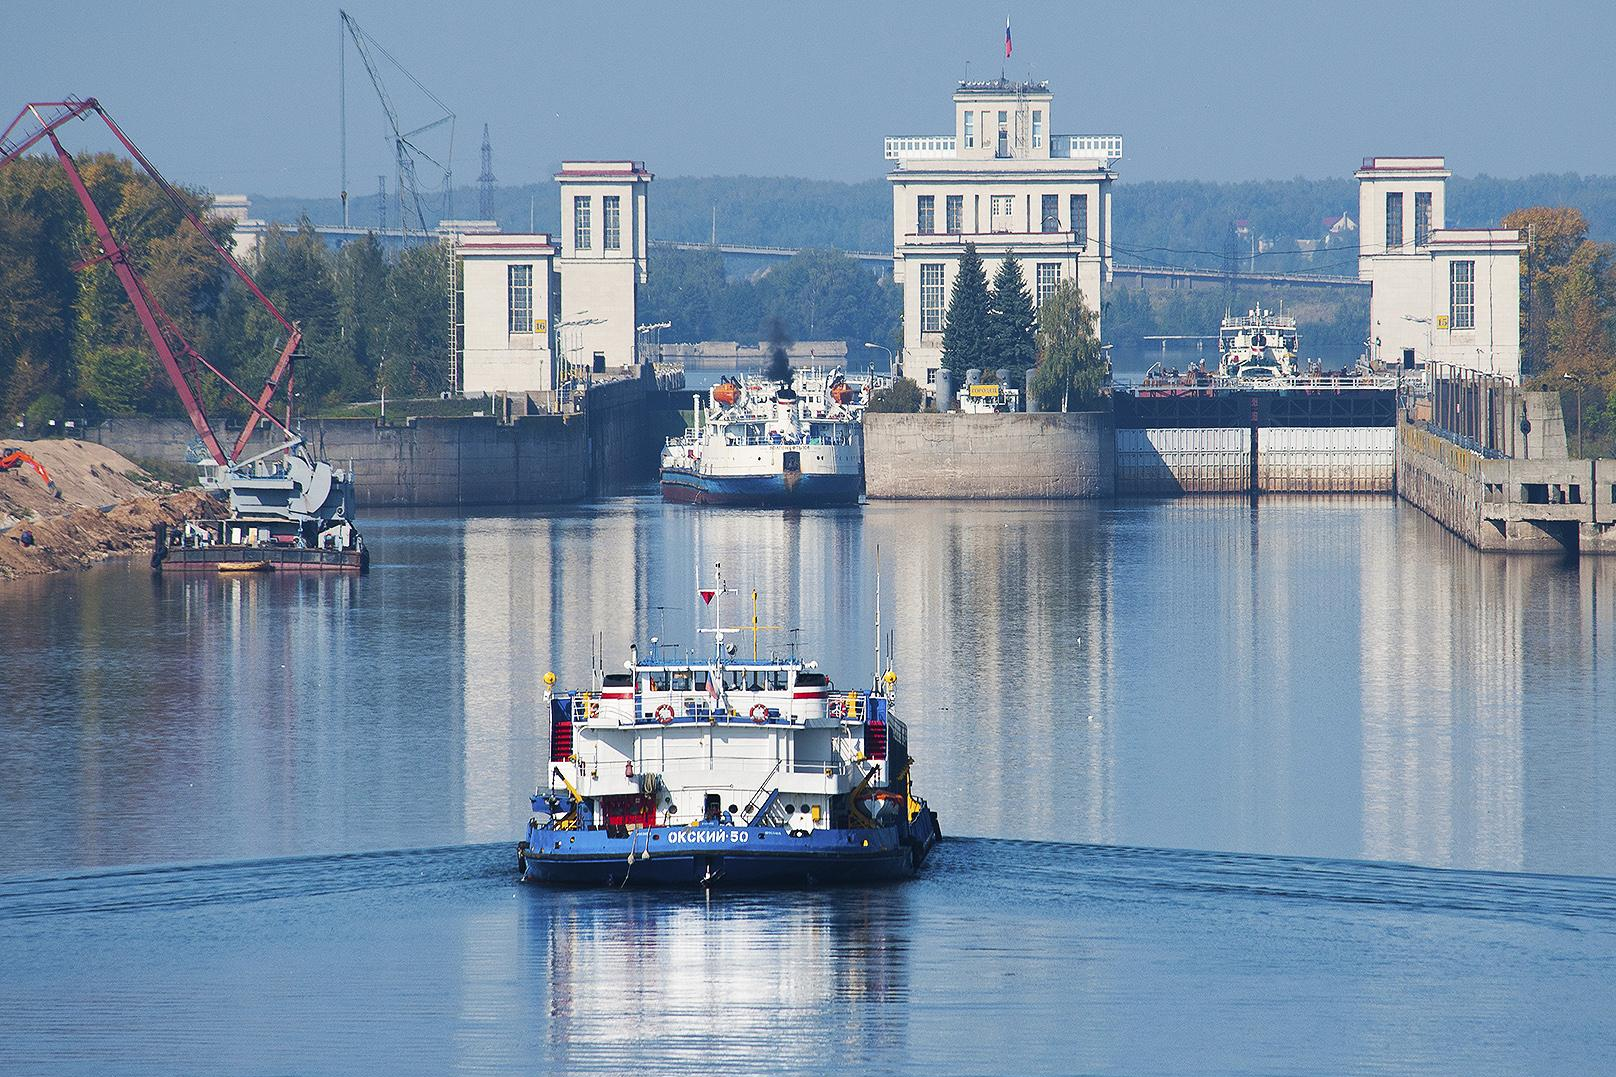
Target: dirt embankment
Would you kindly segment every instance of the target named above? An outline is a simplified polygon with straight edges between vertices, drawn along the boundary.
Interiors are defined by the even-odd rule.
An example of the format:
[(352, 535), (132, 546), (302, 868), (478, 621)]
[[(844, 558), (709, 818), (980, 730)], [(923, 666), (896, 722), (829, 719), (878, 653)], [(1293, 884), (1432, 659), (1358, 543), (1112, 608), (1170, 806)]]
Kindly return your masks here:
[[(0, 448), (18, 448), (34, 457), (45, 468), (62, 496), (57, 498), (28, 464), (0, 473), (0, 579), (85, 567), (111, 557), (149, 551), (153, 524), (160, 521), (174, 524), (186, 518), (217, 512), (218, 502), (200, 490), (176, 491), (172, 486), (152, 479), (121, 455), (96, 444), (67, 440), (2, 442)], [(32, 536), (32, 545), (23, 544), (25, 532)]]

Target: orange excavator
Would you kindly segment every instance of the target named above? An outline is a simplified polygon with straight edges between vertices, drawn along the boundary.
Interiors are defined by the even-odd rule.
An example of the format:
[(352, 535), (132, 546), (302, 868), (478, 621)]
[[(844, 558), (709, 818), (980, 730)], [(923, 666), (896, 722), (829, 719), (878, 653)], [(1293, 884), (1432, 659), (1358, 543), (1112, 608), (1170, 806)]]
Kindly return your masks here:
[(20, 467), (25, 464), (31, 467), (45, 484), (47, 490), (59, 500), (63, 495), (44, 467), (29, 454), (13, 447), (0, 448), (0, 472), (6, 472)]

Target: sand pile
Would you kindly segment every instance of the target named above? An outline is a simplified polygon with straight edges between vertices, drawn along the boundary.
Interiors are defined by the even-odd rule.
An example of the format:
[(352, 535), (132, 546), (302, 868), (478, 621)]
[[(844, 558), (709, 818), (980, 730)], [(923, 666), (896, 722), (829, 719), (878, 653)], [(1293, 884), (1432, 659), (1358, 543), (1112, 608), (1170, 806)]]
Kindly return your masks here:
[[(106, 558), (138, 552), (150, 553), (152, 524), (162, 521), (173, 525), (188, 517), (217, 514), (219, 502), (200, 491), (170, 492), (174, 487), (152, 480), (120, 454), (95, 444), (69, 440), (0, 441), (0, 447), (18, 447), (40, 461), (63, 495), (60, 499), (53, 497), (37, 474), (27, 465), (0, 474), (0, 579), (84, 567)], [(21, 541), (24, 531), (32, 534), (33, 546), (24, 546)]]
[(33, 456), (45, 468), (63, 496), (58, 500), (52, 496), (36, 472), (26, 464), (0, 474), (0, 526), (8, 526), (17, 519), (64, 514), (77, 508), (100, 507), (158, 492), (171, 492), (175, 488), (153, 481), (123, 456), (100, 445), (80, 441), (55, 439), (34, 441), (0, 440), (0, 455), (14, 447)]

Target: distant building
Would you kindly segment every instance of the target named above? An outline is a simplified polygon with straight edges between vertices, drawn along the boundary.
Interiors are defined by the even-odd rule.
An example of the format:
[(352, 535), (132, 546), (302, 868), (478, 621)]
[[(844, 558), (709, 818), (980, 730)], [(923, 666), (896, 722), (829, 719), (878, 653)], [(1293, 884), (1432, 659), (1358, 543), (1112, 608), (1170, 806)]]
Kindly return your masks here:
[(562, 228), (559, 243), (547, 234), (467, 234), (454, 236), (454, 390), (465, 393), (545, 391), (583, 372), (627, 368), (637, 361), (638, 288), (647, 278), (647, 189), (652, 176), (639, 161), (565, 162), (559, 174)]
[(1519, 381), (1520, 373), (1519, 261), (1525, 249), (1518, 231), (1506, 229), (1450, 229), (1445, 226), (1445, 181), (1451, 176), (1442, 157), (1368, 157), (1355, 175), (1360, 184), (1359, 278), (1371, 283), (1371, 353), (1383, 362), (1411, 368), (1430, 362), (1441, 362)]
[(902, 363), (909, 374), (930, 384), (942, 360), (942, 337), (949, 295), (965, 245), (974, 242), (990, 279), (1005, 258), (1019, 259), (1035, 304), (1047, 296), (1061, 279), (1076, 279), (1088, 305), (1098, 312), (1101, 282), (1110, 277), (1111, 184), (1118, 176), (1111, 168), (1123, 155), (1120, 135), (1052, 135), (1052, 96), (1047, 83), (1001, 80), (960, 82), (954, 94), (955, 128), (952, 135), (886, 138), (885, 157), (896, 162), (889, 174), (894, 198), (894, 280), (904, 287)]
[(548, 234), (480, 234), (457, 236), (453, 242), (453, 329), (451, 383), (455, 390), (470, 394), (550, 389), (554, 385), (557, 330), (555, 313), (560, 305), (560, 279), (555, 270), (556, 247)]
[(575, 367), (599, 369), (629, 366), (636, 361), (637, 288), (647, 280), (647, 219), (648, 187), (653, 177), (639, 161), (569, 161), (557, 172), (561, 202), (561, 239), (557, 268), (562, 277), (561, 344), (564, 360)]

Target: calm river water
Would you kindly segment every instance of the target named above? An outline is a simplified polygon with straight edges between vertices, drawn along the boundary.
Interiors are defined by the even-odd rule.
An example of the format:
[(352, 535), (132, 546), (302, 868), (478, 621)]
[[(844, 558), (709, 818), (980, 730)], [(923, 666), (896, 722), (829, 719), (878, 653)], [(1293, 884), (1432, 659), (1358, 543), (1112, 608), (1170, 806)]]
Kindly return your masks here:
[[(0, 588), (0, 1073), (908, 1072), (971, 1073), (1596, 1073), (1616, 1066), (1616, 563), (1482, 557), (1391, 498), (1224, 500), (1052, 505), (886, 504), (804, 513), (699, 510), (638, 496), (511, 516), (369, 516), (376, 563), (364, 580), (151, 578), (138, 562)], [(615, 665), (636, 635), (696, 648), (695, 589), (716, 561), (844, 685), (869, 677), (876, 572), (921, 786), (951, 837), (914, 884), (822, 894), (565, 894), (514, 885), (514, 843), (541, 767), (541, 675), (583, 680), (596, 631)]]

